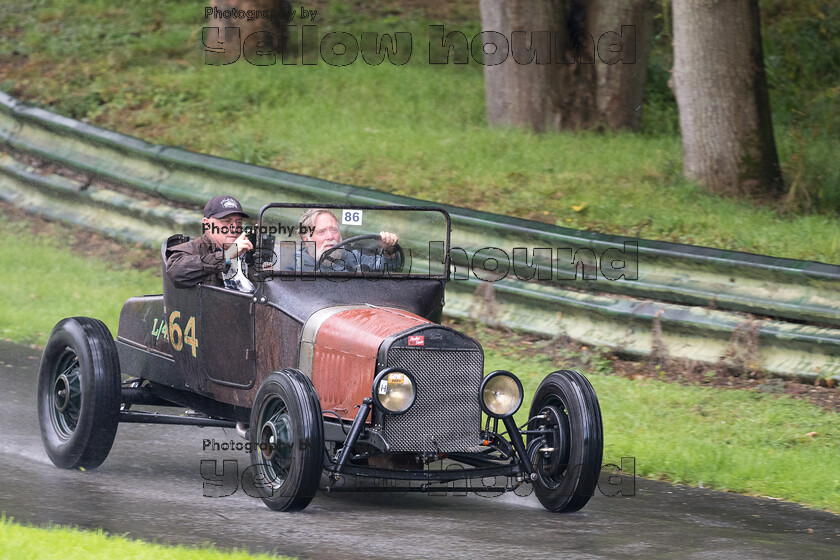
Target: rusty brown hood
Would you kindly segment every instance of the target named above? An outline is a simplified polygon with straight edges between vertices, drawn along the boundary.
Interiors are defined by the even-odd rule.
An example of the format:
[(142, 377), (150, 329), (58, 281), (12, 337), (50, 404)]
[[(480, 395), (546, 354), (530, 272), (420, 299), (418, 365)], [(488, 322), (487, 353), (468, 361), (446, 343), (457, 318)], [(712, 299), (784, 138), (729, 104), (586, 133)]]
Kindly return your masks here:
[(302, 332), (299, 369), (311, 378), (321, 401), (322, 410), (334, 410), (346, 418), (353, 418), (353, 408), (361, 403), (363, 398), (370, 396), (380, 346), (386, 338), (420, 326), (434, 323), (415, 314), (398, 309), (366, 305), (328, 307), (316, 312), (307, 320)]

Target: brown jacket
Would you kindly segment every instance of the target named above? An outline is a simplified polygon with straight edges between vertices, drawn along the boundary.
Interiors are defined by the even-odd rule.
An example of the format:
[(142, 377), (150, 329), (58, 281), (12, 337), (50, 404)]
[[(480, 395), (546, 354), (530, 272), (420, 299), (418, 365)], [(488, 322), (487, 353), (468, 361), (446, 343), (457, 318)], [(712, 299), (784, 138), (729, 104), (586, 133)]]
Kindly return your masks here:
[(209, 238), (208, 233), (187, 242), (173, 247), (168, 250), (170, 254), (166, 262), (166, 274), (177, 288), (187, 288), (202, 283), (214, 286), (225, 287), (221, 274), (227, 271), (229, 265), (226, 265), (224, 255), (221, 249), (217, 249), (213, 241)]

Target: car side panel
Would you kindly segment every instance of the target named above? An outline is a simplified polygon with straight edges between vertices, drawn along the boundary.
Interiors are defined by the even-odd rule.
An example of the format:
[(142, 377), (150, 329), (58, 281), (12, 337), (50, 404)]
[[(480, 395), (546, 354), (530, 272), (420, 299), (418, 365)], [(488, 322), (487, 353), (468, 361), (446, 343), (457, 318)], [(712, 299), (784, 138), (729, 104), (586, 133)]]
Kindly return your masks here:
[(255, 344), (257, 352), (257, 368), (259, 379), (257, 385), (271, 372), (290, 367), (297, 367), (299, 356), (299, 344), (302, 326), (300, 322), (275, 306), (261, 304), (256, 306), (255, 327)]
[(151, 380), (178, 389), (185, 389), (188, 381), (183, 378), (175, 364), (169, 339), (167, 318), (164, 308), (162, 295), (132, 297), (125, 302), (121, 311), (116, 341), (122, 374)]
[(256, 356), (254, 342), (254, 305), (251, 294), (219, 288), (202, 284), (200, 291), (200, 316), (197, 322), (198, 346), (193, 356), (185, 338), (182, 349), (193, 358), (197, 357), (208, 389), (218, 396), (222, 387), (230, 387), (240, 391), (252, 389), (257, 384), (255, 379), (256, 367)]
[(249, 408), (252, 406), (257, 391), (264, 380), (270, 373), (285, 368), (297, 366), (301, 324), (275, 306), (260, 303), (254, 305), (254, 342), (256, 366), (256, 374), (252, 387), (246, 390), (218, 385), (214, 387), (214, 397), (223, 402)]

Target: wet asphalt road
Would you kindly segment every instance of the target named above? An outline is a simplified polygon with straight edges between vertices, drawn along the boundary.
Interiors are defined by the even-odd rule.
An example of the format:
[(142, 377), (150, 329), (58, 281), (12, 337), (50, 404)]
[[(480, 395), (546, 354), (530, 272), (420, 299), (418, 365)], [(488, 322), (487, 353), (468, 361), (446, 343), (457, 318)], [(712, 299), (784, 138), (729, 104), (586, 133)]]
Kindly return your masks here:
[[(546, 512), (534, 497), (508, 494), (501, 497), (358, 494), (319, 494), (305, 511), (293, 514), (273, 512), (238, 488), (230, 497), (205, 498), (200, 460), (216, 460), (220, 471), (224, 460), (238, 460), (240, 474), (249, 462), (245, 451), (202, 450), (203, 440), (242, 441), (229, 429), (121, 424), (112, 453), (98, 470), (86, 472), (60, 470), (51, 464), (41, 445), (35, 401), (39, 352), (0, 341), (0, 510), (22, 522), (71, 524), (158, 542), (193, 544), (211, 542), (222, 548), (234, 547), (315, 559), (380, 558), (641, 558), (840, 559), (840, 516), (810, 511), (795, 505), (637, 479), (633, 496), (608, 497), (599, 492), (579, 514), (559, 515)], [(225, 488), (237, 487), (234, 476)], [(627, 481), (621, 488), (630, 493)]]

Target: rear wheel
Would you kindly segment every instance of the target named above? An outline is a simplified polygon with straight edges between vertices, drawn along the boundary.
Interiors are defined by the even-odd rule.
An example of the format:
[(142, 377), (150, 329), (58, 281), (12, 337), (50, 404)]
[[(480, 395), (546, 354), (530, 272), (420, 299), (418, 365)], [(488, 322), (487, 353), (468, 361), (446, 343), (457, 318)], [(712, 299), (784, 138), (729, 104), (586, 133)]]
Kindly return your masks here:
[(251, 457), (256, 489), (265, 504), (272, 509), (279, 511), (292, 511), (304, 509), (314, 497), (319, 485), (323, 467), (324, 439), (320, 405), (314, 388), (310, 380), (297, 370), (283, 370), (269, 375), (259, 388), (252, 408), (250, 425)]
[(83, 317), (66, 318), (55, 326), (47, 342), (41, 360), (37, 393), (39, 421), (45, 450), (53, 463), (62, 468), (95, 468), (103, 462), (111, 449), (119, 422), (120, 392), (120, 367), (116, 346), (107, 327), (99, 320)]
[(549, 374), (540, 385), (535, 394), (529, 414), (529, 430), (542, 430), (547, 433), (541, 436), (529, 435), (527, 449), (537, 475), (534, 485), (535, 493), (545, 508), (554, 512), (573, 512), (579, 510), (589, 501), (596, 488), (601, 465), (603, 448), (603, 431), (600, 409), (595, 391), (584, 376), (574, 371), (564, 370)]

